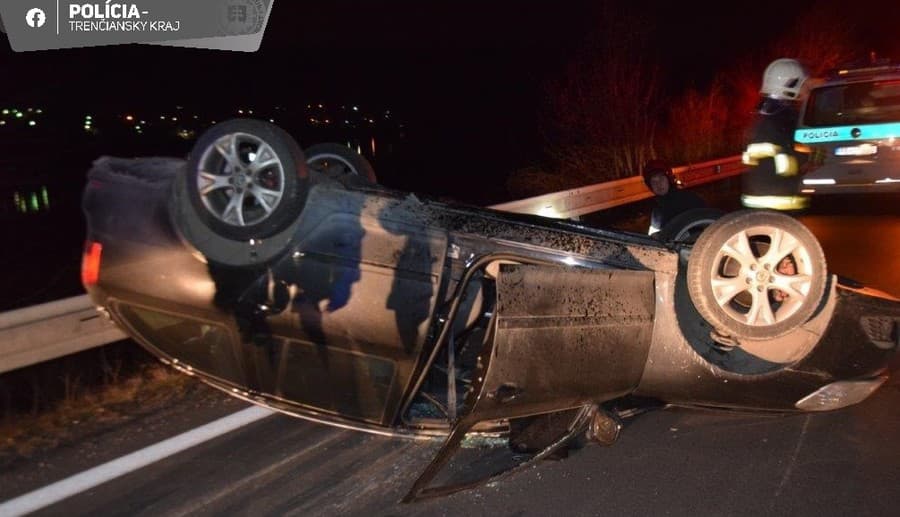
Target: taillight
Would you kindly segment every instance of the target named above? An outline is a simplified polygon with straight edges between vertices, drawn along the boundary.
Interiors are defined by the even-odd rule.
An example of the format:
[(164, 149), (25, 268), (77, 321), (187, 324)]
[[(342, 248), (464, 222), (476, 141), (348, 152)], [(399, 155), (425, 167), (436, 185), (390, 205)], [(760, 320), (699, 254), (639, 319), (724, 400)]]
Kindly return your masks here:
[(82, 260), (81, 279), (84, 286), (91, 286), (97, 284), (99, 277), (99, 272), (101, 260), (102, 246), (99, 242), (90, 241), (86, 241)]

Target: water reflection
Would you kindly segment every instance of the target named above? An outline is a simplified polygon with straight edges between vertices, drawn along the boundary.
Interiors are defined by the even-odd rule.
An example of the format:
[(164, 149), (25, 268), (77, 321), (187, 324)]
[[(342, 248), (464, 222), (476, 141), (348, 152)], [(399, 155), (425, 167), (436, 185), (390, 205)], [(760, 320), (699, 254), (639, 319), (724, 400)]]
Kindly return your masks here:
[(13, 192), (11, 197), (12, 205), (4, 204), (4, 209), (1, 211), (5, 213), (32, 214), (50, 211), (50, 197), (49, 190), (45, 185), (33, 190), (29, 189), (17, 190)]

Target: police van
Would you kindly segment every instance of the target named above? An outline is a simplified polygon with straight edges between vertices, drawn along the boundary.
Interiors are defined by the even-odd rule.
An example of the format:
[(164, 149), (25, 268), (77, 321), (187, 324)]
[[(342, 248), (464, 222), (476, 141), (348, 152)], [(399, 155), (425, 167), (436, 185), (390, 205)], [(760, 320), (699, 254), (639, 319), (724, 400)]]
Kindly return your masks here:
[(884, 65), (864, 68), (838, 70), (812, 88), (804, 104), (794, 137), (796, 150), (809, 153), (802, 181), (802, 194), (900, 192), (900, 65)]

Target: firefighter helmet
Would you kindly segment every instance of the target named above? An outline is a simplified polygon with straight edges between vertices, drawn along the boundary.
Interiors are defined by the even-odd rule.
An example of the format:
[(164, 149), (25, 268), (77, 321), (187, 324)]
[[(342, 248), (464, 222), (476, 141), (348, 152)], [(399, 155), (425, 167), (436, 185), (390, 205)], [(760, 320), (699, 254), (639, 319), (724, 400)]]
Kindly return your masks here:
[(798, 60), (783, 58), (776, 60), (769, 64), (764, 73), (760, 94), (766, 97), (783, 100), (797, 100), (801, 95), (801, 88), (809, 75), (806, 69)]
[(645, 163), (645, 164), (642, 170), (642, 175), (644, 179), (645, 183), (649, 184), (649, 179), (652, 175), (661, 173), (665, 175), (670, 182), (675, 183), (675, 176), (670, 166), (664, 160), (654, 159)]

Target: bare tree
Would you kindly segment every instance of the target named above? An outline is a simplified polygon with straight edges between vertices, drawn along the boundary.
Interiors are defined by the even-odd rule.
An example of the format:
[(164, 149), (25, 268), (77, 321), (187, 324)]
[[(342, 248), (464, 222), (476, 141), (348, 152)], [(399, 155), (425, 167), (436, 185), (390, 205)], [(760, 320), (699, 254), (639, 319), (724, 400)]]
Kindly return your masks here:
[(779, 57), (792, 57), (800, 60), (807, 66), (813, 76), (820, 76), (830, 70), (866, 55), (869, 50), (858, 48), (857, 26), (847, 15), (847, 3), (825, 0), (817, 3), (814, 9), (803, 12), (790, 29), (771, 45), (767, 50), (768, 57), (773, 60)]
[(674, 162), (688, 163), (694, 161), (710, 159), (737, 153), (745, 146), (755, 107), (759, 101), (759, 90), (763, 73), (767, 65), (777, 58), (788, 57), (798, 59), (806, 65), (815, 78), (859, 55), (859, 49), (855, 45), (855, 28), (843, 13), (847, 3), (820, 2), (814, 10), (803, 11), (788, 27), (786, 31), (768, 45), (742, 56), (731, 66), (718, 72), (708, 89), (702, 90), (691, 89), (670, 104), (663, 133), (662, 155)]
[(542, 119), (546, 150), (552, 163), (547, 170), (531, 170), (511, 179), (508, 186), (519, 194), (527, 195), (635, 175), (649, 158), (661, 157), (675, 164), (701, 161), (739, 153), (745, 144), (759, 96), (760, 81), (766, 66), (779, 57), (794, 57), (804, 62), (816, 76), (861, 54), (855, 43), (855, 28), (845, 15), (846, 4), (831, 0), (822, 0), (811, 10), (804, 10), (782, 35), (768, 44), (737, 58), (731, 66), (716, 73), (707, 88), (688, 88), (680, 96), (664, 95), (660, 85), (661, 67), (649, 42), (650, 25), (629, 12), (622, 5), (605, 3), (598, 18), (594, 36), (582, 52), (572, 58), (561, 77), (546, 86), (546, 103)]
[(659, 66), (652, 59), (648, 41), (648, 23), (641, 23), (622, 8), (605, 4), (601, 11), (593, 40), (589, 42), (584, 51), (572, 59), (561, 78), (547, 86), (547, 105), (543, 119), (548, 152), (554, 160), (554, 173), (575, 179), (581, 184), (630, 176), (639, 172), (642, 163), (654, 156), (653, 146), (659, 112)]
[(724, 80), (718, 77), (706, 90), (691, 88), (670, 104), (660, 140), (660, 155), (665, 157), (668, 161), (678, 164), (702, 161), (731, 152), (730, 147), (735, 143), (724, 137), (730, 122), (729, 89)]

